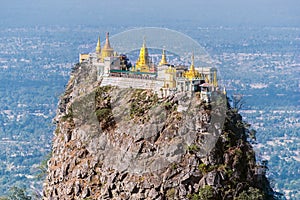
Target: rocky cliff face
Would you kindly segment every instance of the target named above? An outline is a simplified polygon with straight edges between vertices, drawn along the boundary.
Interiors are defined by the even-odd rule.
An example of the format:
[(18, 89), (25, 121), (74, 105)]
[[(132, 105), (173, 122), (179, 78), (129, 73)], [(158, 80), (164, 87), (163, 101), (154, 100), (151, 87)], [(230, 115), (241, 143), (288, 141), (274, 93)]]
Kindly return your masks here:
[(201, 102), (197, 94), (192, 95), (181, 93), (165, 98), (159, 98), (150, 90), (124, 89), (109, 86), (101, 87), (97, 81), (95, 67), (86, 64), (76, 66), (68, 84), (65, 93), (61, 98), (55, 120), (57, 126), (53, 141), (52, 156), (48, 163), (48, 175), (44, 185), (44, 199), (181, 199), (272, 199), (272, 191), (267, 180), (263, 174), (257, 173), (254, 153), (250, 144), (246, 141), (245, 126), (240, 115), (233, 110), (228, 109), (225, 97), (220, 94), (215, 95), (213, 101), (210, 105)]

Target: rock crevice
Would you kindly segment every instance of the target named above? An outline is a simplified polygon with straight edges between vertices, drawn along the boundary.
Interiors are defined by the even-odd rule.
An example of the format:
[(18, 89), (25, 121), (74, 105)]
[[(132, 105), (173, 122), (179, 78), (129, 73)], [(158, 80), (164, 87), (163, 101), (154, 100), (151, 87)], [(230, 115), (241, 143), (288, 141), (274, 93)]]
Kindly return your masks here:
[(77, 67), (72, 74), (65, 93), (60, 101), (55, 122), (57, 126), (53, 141), (52, 156), (48, 163), (48, 175), (44, 184), (44, 199), (171, 199), (181, 199), (202, 198), (201, 195), (208, 194), (211, 199), (233, 199), (250, 189), (257, 192), (261, 199), (273, 199), (269, 195), (272, 191), (266, 178), (262, 176), (255, 175), (255, 156), (251, 146), (246, 139), (245, 128), (241, 125), (242, 119), (240, 115), (228, 107), (224, 98), (221, 94), (215, 94), (214, 100), (210, 106), (201, 101), (197, 94), (187, 98), (187, 94), (179, 93), (167, 98), (159, 98), (151, 90), (129, 89), (108, 86), (100, 87), (93, 66), (82, 64)]

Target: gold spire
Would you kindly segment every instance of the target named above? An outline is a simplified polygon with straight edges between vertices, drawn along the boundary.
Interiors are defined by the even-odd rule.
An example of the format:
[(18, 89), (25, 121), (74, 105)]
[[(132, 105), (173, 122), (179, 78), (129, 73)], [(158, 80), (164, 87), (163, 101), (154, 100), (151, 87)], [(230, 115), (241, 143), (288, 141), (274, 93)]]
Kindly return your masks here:
[(214, 70), (214, 74), (213, 85), (214, 87), (218, 87), (217, 74), (216, 70), (215, 72)]
[(227, 93), (225, 86), (224, 86), (223, 90), (223, 94), (226, 95)]
[(194, 64), (194, 53), (193, 51), (191, 59), (192, 61), (190, 68), (190, 71), (195, 71)]
[(103, 45), (102, 54), (102, 61), (103, 61), (105, 57), (112, 57), (113, 55), (114, 50), (113, 49), (110, 45), (109, 37), (109, 33), (107, 31), (106, 35), (106, 39), (104, 47)]
[(101, 50), (100, 36), (99, 35), (97, 44), (96, 49), (96, 53), (99, 54), (100, 54)]
[(143, 48), (146, 48), (146, 36), (143, 36)]
[(166, 65), (168, 64), (166, 57), (165, 50), (164, 48), (162, 52), (162, 56), (161, 60), (159, 64), (159, 66)]
[(184, 73), (184, 77), (189, 79), (190, 80), (197, 78), (201, 77), (200, 76), (200, 72), (199, 74), (198, 70), (195, 70), (194, 63), (194, 51), (192, 54), (191, 60), (192, 60), (190, 68), (187, 72)]
[(145, 38), (144, 36), (143, 43), (143, 44), (140, 50), (139, 57), (137, 61), (136, 62), (136, 71), (147, 72), (149, 72), (150, 68), (149, 66), (150, 62), (149, 59), (148, 50), (146, 46), (146, 43)]
[(105, 44), (103, 48), (104, 49), (112, 49), (110, 45), (109, 36), (109, 32), (107, 32), (106, 35), (106, 39)]

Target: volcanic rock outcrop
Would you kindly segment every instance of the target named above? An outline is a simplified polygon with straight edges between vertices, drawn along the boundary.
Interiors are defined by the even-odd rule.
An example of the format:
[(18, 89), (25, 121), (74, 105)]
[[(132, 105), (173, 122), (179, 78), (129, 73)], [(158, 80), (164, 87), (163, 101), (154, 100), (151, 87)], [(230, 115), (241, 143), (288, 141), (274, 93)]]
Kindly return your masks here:
[(57, 115), (54, 120), (57, 126), (54, 134), (52, 156), (48, 163), (48, 174), (44, 184), (44, 199), (54, 200), (73, 199), (195, 199), (272, 199), (272, 190), (264, 174), (259, 172), (255, 160), (255, 155), (251, 145), (247, 142), (246, 125), (236, 110), (230, 108), (224, 95), (217, 92), (213, 94), (213, 101), (209, 104), (201, 101), (198, 94), (180, 93), (164, 98), (160, 98), (150, 90), (132, 89), (134, 88), (123, 89), (107, 86), (101, 88), (101, 80), (97, 82), (96, 69), (88, 64), (81, 64), (75, 66), (65, 92), (61, 98), (58, 106)]

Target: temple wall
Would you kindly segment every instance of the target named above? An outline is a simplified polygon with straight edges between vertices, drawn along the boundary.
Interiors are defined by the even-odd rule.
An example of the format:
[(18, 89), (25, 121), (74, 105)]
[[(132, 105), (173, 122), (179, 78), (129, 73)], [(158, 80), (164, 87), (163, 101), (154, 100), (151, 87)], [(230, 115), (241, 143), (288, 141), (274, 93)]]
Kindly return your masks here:
[(160, 90), (164, 85), (164, 81), (162, 80), (144, 79), (133, 78), (115, 77), (109, 76), (111, 77), (102, 77), (101, 87), (102, 86), (110, 85), (115, 86), (117, 86), (121, 88), (127, 88), (146, 89), (150, 89), (156, 91), (154, 92), (159, 92)]

